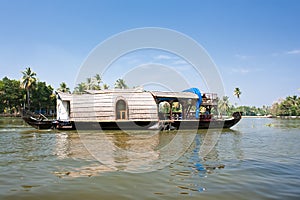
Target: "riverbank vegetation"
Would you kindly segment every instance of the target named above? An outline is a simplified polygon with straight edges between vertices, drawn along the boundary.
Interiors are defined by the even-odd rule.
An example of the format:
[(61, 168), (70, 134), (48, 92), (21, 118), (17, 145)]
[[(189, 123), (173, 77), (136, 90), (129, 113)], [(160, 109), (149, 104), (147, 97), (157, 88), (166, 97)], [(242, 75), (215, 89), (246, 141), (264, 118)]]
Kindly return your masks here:
[(293, 96), (289, 96), (284, 99), (281, 99), (274, 103), (270, 106), (254, 107), (256, 106), (242, 106), (232, 105), (229, 100), (229, 97), (225, 96), (221, 99), (219, 101), (218, 108), (222, 115), (230, 115), (236, 111), (243, 112), (244, 117), (245, 116), (264, 116), (268, 115), (275, 116), (300, 116), (300, 97), (299, 97), (295, 95)]
[[(20, 112), (25, 108), (35, 113), (39, 113), (47, 115), (54, 115), (56, 108), (56, 98), (55, 91), (59, 92), (70, 93), (72, 92), (65, 82), (60, 83), (60, 87), (55, 90), (51, 85), (49, 85), (45, 82), (41, 81), (37, 78), (37, 74), (29, 67), (22, 71), (22, 75), (19, 80), (10, 79), (7, 77), (2, 78), (0, 81), (0, 114), (3, 116), (20, 115)], [(88, 78), (87, 77), (86, 82), (82, 82), (77, 85), (74, 89), (73, 93), (82, 93), (86, 90), (94, 90), (109, 89), (110, 85), (103, 83), (101, 76), (97, 73), (94, 77)], [(128, 87), (123, 79), (118, 79), (115, 83), (115, 88), (123, 89)]]
[[(0, 80), (0, 115), (18, 115), (21, 111), (23, 107), (33, 112), (49, 115), (54, 115), (56, 108), (56, 100), (55, 91), (60, 92), (71, 93), (71, 90), (64, 81), (61, 83), (59, 88), (55, 89), (50, 85), (45, 82), (39, 80), (36, 73), (29, 68), (26, 68), (21, 75), (20, 80), (16, 80), (5, 77)], [(263, 116), (267, 115), (278, 116), (300, 116), (300, 97), (295, 95), (293, 96), (289, 96), (284, 99), (282, 99), (270, 106), (263, 106), (260, 108), (253, 106), (247, 106), (239, 105), (241, 106), (231, 104), (228, 96), (221, 97), (218, 102), (218, 106), (219, 114), (226, 115), (230, 115), (237, 111), (243, 112), (243, 115), (248, 116)], [(96, 90), (109, 89), (110, 85), (103, 83), (101, 75), (97, 74), (93, 77), (87, 78), (85, 82), (79, 83), (74, 89), (73, 93), (82, 93), (86, 90)], [(114, 88), (124, 89), (128, 87), (123, 79), (117, 79), (114, 85)], [(234, 88), (234, 94), (239, 100), (242, 93), (239, 88)]]

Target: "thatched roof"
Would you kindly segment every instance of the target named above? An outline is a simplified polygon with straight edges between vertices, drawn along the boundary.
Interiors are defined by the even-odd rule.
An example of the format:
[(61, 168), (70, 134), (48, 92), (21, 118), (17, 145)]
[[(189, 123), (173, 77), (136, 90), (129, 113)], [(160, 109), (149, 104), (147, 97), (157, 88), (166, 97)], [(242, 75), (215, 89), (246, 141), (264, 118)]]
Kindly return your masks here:
[(198, 95), (190, 92), (166, 92), (156, 91), (152, 91), (151, 94), (156, 98), (166, 98), (183, 99), (198, 99)]

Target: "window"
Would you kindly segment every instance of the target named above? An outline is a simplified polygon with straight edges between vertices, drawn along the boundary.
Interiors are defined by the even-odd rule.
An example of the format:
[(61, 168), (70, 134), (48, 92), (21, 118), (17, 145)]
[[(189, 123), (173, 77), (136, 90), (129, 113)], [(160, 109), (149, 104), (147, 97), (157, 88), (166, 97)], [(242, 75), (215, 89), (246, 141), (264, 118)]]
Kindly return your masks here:
[(125, 101), (123, 100), (118, 100), (116, 104), (116, 119), (119, 120), (117, 119), (126, 120), (128, 118), (127, 115), (127, 106)]

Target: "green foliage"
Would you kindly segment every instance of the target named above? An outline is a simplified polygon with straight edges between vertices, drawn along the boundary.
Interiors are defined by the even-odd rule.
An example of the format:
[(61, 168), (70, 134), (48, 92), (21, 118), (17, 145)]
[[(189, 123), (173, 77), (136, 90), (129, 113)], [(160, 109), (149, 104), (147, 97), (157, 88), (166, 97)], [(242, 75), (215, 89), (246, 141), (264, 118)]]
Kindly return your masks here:
[(107, 84), (103, 84), (103, 89), (109, 89), (110, 86)]
[(128, 87), (124, 80), (122, 79), (118, 79), (115, 83), (115, 88), (122, 89), (127, 89)]
[(35, 89), (32, 92), (32, 102), (31, 104), (32, 110), (38, 113), (49, 113), (50, 110), (54, 110), (56, 104), (54, 100), (53, 102), (53, 90), (52, 86), (48, 85), (44, 82), (37, 82)]
[(9, 113), (7, 114), (19, 113), (26, 103), (28, 109), (39, 112), (43, 111), (44, 114), (48, 114), (50, 110), (55, 110), (56, 102), (56, 98), (53, 92), (53, 88), (49, 85), (44, 82), (38, 82), (36, 77), (36, 73), (31, 70), (30, 68), (26, 68), (26, 70), (22, 72), (22, 77), (21, 82), (17, 80), (12, 80), (6, 77), (0, 80), (0, 113)]
[[(234, 93), (234, 97), (235, 95), (240, 101), (240, 96), (242, 93), (240, 89), (241, 88), (236, 87), (234, 90), (233, 95)], [(245, 110), (241, 109), (239, 109), (235, 111), (243, 112), (246, 116), (246, 114)], [(236, 109), (233, 107), (235, 106), (231, 106), (230, 114), (234, 113), (233, 112), (232, 110)], [(237, 102), (236, 105), (237, 107)]]
[(10, 80), (9, 78), (5, 77), (0, 81), (0, 112), (3, 113), (5, 112), (10, 114), (19, 112), (22, 105), (25, 94), (25, 90), (20, 87), (20, 81), (14, 80)]
[(230, 106), (229, 97), (227, 96), (223, 96), (222, 99), (219, 99), (218, 104), (218, 109), (220, 113), (221, 114), (225, 114), (225, 116), (228, 112), (230, 108)]
[[(243, 115), (246, 116), (262, 116), (271, 114), (271, 108), (267, 106), (263, 106), (262, 108), (258, 108), (254, 106), (236, 106), (236, 107), (230, 103), (229, 98), (230, 97), (225, 96), (218, 100), (218, 108), (219, 114), (223, 115), (227, 115), (229, 116), (233, 114), (235, 112), (243, 112)], [(213, 111), (215, 115), (216, 113), (217, 115), (216, 111)]]
[(31, 70), (30, 66), (29, 68), (26, 68), (25, 71), (22, 72), (23, 75), (22, 80), (22, 84), (23, 86), (26, 90), (31, 88), (32, 84), (33, 86), (36, 81), (36, 73), (32, 71)]
[(107, 89), (109, 88), (109, 85), (105, 84), (104, 83), (102, 87), (101, 84), (103, 82), (101, 76), (98, 74), (97, 73), (94, 77), (88, 78), (87, 77), (86, 82), (82, 82), (78, 84), (77, 85), (74, 89), (73, 93), (77, 94), (84, 93), (85, 90), (96, 90)]
[(264, 106), (261, 108), (260, 108), (253, 106), (240, 106), (236, 107), (232, 107), (230, 110), (230, 114), (232, 114), (234, 112), (243, 112), (243, 115), (246, 116), (263, 116), (268, 115), (272, 112), (270, 112), (270, 107)]
[[(110, 86), (108, 84), (104, 83), (103, 82), (101, 76), (98, 74), (97, 73), (94, 77), (88, 78), (87, 78), (85, 82), (82, 82), (78, 84), (77, 85), (74, 89), (74, 91), (73, 93), (77, 94), (84, 93), (86, 89), (87, 90), (101, 90), (102, 88), (105, 89), (109, 89)], [(115, 83), (114, 88), (122, 89), (126, 89), (129, 88), (123, 79), (118, 79)], [(104, 84), (101, 84), (102, 83)]]
[(74, 88), (74, 93), (77, 94), (83, 93), (86, 89), (87, 91), (86, 84), (83, 82), (82, 82), (78, 84), (77, 87)]
[(274, 103), (272, 106), (271, 111), (273, 115), (280, 116), (300, 116), (300, 97), (298, 97), (295, 95), (293, 96), (289, 96), (279, 102)]
[(28, 109), (30, 109), (30, 93), (31, 91), (34, 87), (36, 83), (36, 73), (32, 71), (31, 70), (30, 66), (29, 68), (26, 68), (25, 71), (22, 71), (23, 76), (22, 79), (22, 85), (25, 90), (26, 90), (26, 94), (27, 102)]
[(240, 99), (240, 95), (242, 94), (241, 90), (239, 88), (235, 88), (234, 93), (235, 96), (239, 99)]
[(63, 82), (59, 85), (61, 86), (57, 89), (58, 92), (69, 93), (70, 93), (70, 89), (65, 82)]

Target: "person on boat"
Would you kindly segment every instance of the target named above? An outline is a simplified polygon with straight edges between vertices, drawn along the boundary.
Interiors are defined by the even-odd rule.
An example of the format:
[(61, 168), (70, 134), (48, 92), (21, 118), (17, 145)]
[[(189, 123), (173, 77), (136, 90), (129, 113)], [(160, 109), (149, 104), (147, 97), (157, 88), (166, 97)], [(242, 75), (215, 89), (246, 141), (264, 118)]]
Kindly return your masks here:
[(202, 97), (202, 101), (205, 102), (206, 102), (207, 98), (205, 94), (203, 94)]

